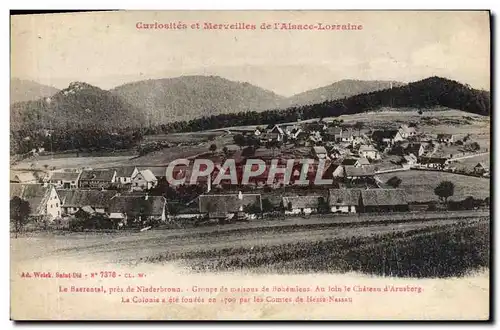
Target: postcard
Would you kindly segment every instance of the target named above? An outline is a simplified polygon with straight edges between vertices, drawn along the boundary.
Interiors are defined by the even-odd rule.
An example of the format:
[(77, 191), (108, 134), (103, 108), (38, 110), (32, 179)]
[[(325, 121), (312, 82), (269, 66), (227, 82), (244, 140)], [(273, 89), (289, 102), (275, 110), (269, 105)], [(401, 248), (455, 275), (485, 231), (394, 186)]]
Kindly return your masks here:
[(10, 319), (15, 320), (463, 320), (490, 320), (490, 180), (491, 170), (490, 11), (107, 11), (95, 12), (11, 15), (10, 148)]

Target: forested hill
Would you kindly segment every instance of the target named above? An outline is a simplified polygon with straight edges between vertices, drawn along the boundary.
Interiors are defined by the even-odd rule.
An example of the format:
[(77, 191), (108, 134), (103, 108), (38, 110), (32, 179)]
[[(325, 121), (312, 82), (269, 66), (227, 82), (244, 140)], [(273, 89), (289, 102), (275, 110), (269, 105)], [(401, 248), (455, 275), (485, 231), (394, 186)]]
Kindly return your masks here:
[(398, 87), (357, 95), (339, 100), (322, 102), (318, 104), (296, 107), (280, 110), (272, 110), (261, 112), (249, 112), (205, 117), (190, 121), (177, 122), (161, 126), (161, 132), (180, 132), (195, 131), (228, 127), (233, 126), (256, 125), (275, 123), (293, 122), (299, 120), (338, 116), (342, 115), (376, 111), (383, 107), (400, 108), (426, 109), (441, 106), (465, 111), (471, 113), (486, 115), (490, 115), (490, 92), (473, 89), (458, 82), (438, 77), (433, 77)]

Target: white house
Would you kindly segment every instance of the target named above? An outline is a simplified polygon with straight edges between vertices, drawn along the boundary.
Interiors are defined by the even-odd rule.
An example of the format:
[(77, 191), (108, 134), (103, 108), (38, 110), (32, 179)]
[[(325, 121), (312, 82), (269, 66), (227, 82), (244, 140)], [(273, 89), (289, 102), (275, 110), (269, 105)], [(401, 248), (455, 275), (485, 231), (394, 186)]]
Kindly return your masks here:
[(360, 190), (356, 189), (330, 189), (329, 192), (328, 202), (332, 213), (356, 213), (356, 210), (359, 204), (360, 196)]
[(14, 184), (16, 183), (10, 185), (10, 197), (18, 196), (20, 198), (28, 202), (30, 206), (30, 216), (37, 217), (46, 217), (50, 221), (61, 216), (61, 203), (55, 187), (51, 185), (45, 186), (38, 184)]
[(158, 180), (152, 172), (151, 170), (147, 169), (139, 172), (133, 177), (131, 181), (132, 184), (131, 189), (134, 190), (148, 190), (153, 188), (157, 186), (158, 182)]
[(416, 127), (409, 127), (409, 126), (404, 124), (399, 127), (398, 131), (400, 135), (403, 139), (407, 139), (411, 137), (416, 136), (417, 132), (415, 128)]
[(317, 159), (329, 159), (327, 150), (322, 146), (314, 146), (312, 149), (312, 151), (314, 155)]
[(377, 160), (381, 158), (379, 151), (374, 147), (370, 145), (361, 145), (359, 148), (359, 155), (362, 157), (369, 159)]
[(451, 134), (438, 134), (437, 137), (438, 142), (445, 143), (453, 143), (454, 141), (454, 136)]

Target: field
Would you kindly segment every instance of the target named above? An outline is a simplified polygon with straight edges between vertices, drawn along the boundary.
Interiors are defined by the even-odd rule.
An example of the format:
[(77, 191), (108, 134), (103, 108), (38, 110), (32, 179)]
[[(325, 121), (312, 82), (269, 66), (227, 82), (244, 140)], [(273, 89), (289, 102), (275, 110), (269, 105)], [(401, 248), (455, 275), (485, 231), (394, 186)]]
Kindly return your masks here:
[[(290, 271), (316, 271), (335, 270), (326, 268), (324, 259), (336, 251), (338, 246), (356, 250), (365, 248), (371, 244), (379, 245), (416, 235), (438, 232), (442, 229), (488, 222), (489, 212), (441, 212), (422, 214), (371, 215), (336, 217), (291, 218), (283, 221), (259, 221), (230, 225), (184, 229), (158, 230), (143, 232), (118, 231), (107, 233), (82, 233), (60, 232), (25, 233), (20, 237), (11, 239), (11, 257), (17, 263), (48, 260), (77, 260), (89, 262), (108, 262), (129, 265), (148, 263), (169, 262), (187, 267), (191, 270), (232, 270), (246, 268), (262, 271), (280, 272), (280, 269)], [(266, 256), (278, 254), (270, 259), (263, 259), (255, 264), (238, 266), (238, 262), (254, 260), (254, 253)], [(309, 259), (314, 268), (304, 269), (303, 264)], [(484, 240), (488, 236), (482, 232), (477, 235)], [(306, 255), (294, 251), (310, 251), (311, 255)], [(348, 271), (348, 268), (334, 268), (339, 271)], [(355, 259), (347, 263), (354, 267)], [(280, 257), (284, 252), (288, 253), (288, 257)], [(314, 249), (320, 249), (322, 257)], [(288, 266), (279, 264), (286, 261)], [(290, 253), (296, 257), (291, 258)]]
[(390, 177), (397, 176), (403, 180), (399, 188), (405, 189), (408, 195), (410, 202), (416, 202), (437, 201), (438, 197), (434, 193), (434, 188), (442, 181), (452, 181), (455, 185), (454, 195), (449, 199), (454, 201), (462, 200), (469, 196), (483, 199), (490, 196), (490, 183), (489, 179), (435, 171), (429, 171), (412, 170), (393, 173), (389, 173), (378, 175), (381, 181), (386, 182)]

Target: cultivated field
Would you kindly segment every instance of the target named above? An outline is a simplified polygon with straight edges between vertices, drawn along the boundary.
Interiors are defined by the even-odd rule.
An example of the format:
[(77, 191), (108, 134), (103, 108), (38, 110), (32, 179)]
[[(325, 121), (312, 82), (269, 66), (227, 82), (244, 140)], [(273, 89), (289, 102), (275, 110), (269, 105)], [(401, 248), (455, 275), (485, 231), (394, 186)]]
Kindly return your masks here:
[[(234, 270), (234, 263), (220, 264), (227, 254), (233, 255), (228, 259), (252, 260), (252, 255), (258, 251), (276, 252), (285, 250), (306, 249), (315, 253), (314, 246), (332, 241), (343, 245), (347, 239), (351, 247), (364, 247), (368, 241), (374, 244), (385, 239), (386, 235), (404, 235), (423, 234), (422, 230), (445, 228), (459, 224), (488, 222), (489, 212), (470, 211), (468, 212), (444, 212), (412, 214), (375, 215), (297, 218), (290, 218), (284, 221), (259, 221), (231, 225), (197, 228), (133, 232), (127, 231), (104, 233), (28, 233), (16, 239), (11, 239), (11, 257), (15, 263), (56, 258), (62, 262), (66, 260), (78, 260), (89, 262), (108, 262), (124, 264), (174, 262), (193, 270)], [(267, 262), (273, 271), (278, 271), (279, 258)], [(318, 256), (302, 256), (303, 263), (309, 258), (316, 263)], [(258, 264), (247, 266), (258, 270), (266, 265)], [(338, 248), (330, 247), (325, 257)]]
[(469, 196), (483, 199), (490, 196), (490, 182), (488, 178), (482, 178), (444, 172), (432, 171), (411, 170), (406, 171), (377, 175), (382, 182), (386, 182), (390, 177), (397, 176), (403, 180), (400, 187), (406, 191), (410, 202), (416, 202), (437, 201), (438, 197), (434, 193), (434, 188), (442, 181), (452, 181), (455, 185), (454, 195), (449, 199), (454, 201), (462, 200)]

